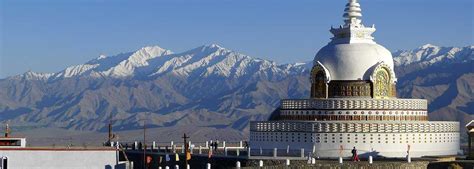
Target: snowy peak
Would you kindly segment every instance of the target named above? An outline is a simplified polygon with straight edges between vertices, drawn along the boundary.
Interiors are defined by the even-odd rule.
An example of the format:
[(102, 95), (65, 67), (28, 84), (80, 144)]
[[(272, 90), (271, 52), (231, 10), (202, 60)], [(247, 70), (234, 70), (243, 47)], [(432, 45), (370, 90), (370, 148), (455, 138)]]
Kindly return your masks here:
[(123, 62), (128, 62), (134, 65), (135, 66), (143, 66), (147, 65), (147, 60), (157, 57), (158, 57), (171, 54), (174, 53), (169, 50), (164, 49), (158, 46), (152, 46), (148, 47), (144, 47), (134, 53), (125, 61)]
[(217, 44), (207, 44), (209, 45), (204, 45), (199, 48), (208, 49), (220, 50), (224, 49), (224, 50), (226, 49)]
[(436, 48), (440, 48), (438, 46), (431, 44), (427, 43), (429, 44), (422, 45), (424, 46), (419, 47), (419, 49), (423, 49)]
[(464, 62), (469, 61), (474, 59), (473, 46), (469, 46), (460, 48), (456, 47), (441, 47), (431, 44), (427, 44), (412, 50), (403, 50), (394, 52), (394, 62), (396, 66), (404, 66), (412, 64), (431, 65), (442, 63), (451, 63)]
[(83, 76), (100, 77), (106, 77), (108, 76), (118, 78), (132, 76), (137, 72), (134, 72), (138, 69), (149, 65), (148, 61), (154, 58), (172, 54), (173, 52), (169, 50), (162, 48), (158, 46), (147, 46), (149, 47), (144, 47), (132, 53), (124, 53), (117, 55), (113, 56), (109, 56), (101, 55), (98, 58), (91, 60), (84, 64), (79, 65), (71, 66), (60, 72), (56, 73), (55, 78), (67, 78)]
[(82, 74), (88, 73), (92, 71), (93, 71), (93, 69), (98, 67), (100, 65), (98, 64), (83, 64), (81, 65), (71, 66), (67, 68), (58, 74), (57, 75), (56, 77), (63, 77), (67, 78), (77, 76), (84, 75)]
[(164, 49), (158, 46), (152, 46), (150, 47), (145, 47), (135, 52), (129, 57), (125, 60), (121, 62), (116, 66), (106, 71), (105, 74), (106, 75), (114, 77), (125, 77), (134, 75), (136, 69), (150, 65), (148, 61), (151, 59), (158, 57), (169, 55), (173, 53), (169, 50)]
[(53, 76), (55, 74), (53, 73), (44, 73), (28, 71), (23, 74), (15, 76), (12, 77), (12, 78), (28, 80), (46, 80)]
[(108, 57), (106, 55), (102, 54), (98, 56), (100, 57), (97, 58), (97, 60), (106, 59)]
[(210, 45), (205, 45), (189, 50), (185, 52), (181, 53), (182, 54), (186, 55), (187, 54), (192, 55), (198, 57), (203, 57), (211, 55), (225, 55), (226, 53), (230, 53), (234, 52), (230, 50), (222, 47), (216, 44), (208, 44)]
[[(169, 72), (182, 77), (189, 77), (192, 75), (197, 75), (201, 77), (219, 76), (223, 77), (238, 78), (250, 73), (261, 73), (271, 65), (275, 67), (278, 66), (270, 61), (255, 59), (251, 57), (222, 47), (216, 44), (207, 45), (201, 46), (185, 52), (173, 55), (171, 59), (165, 62), (161, 68), (152, 75), (164, 74), (164, 72)], [(280, 69), (275, 71), (281, 71)]]

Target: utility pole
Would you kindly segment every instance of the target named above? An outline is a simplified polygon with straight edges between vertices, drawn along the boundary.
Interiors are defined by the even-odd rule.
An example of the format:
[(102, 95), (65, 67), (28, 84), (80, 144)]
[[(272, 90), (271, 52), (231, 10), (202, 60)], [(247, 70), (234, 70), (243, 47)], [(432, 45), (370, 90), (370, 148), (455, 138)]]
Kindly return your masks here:
[(108, 132), (108, 136), (107, 145), (111, 145), (111, 142), (113, 138), (112, 123), (113, 123), (112, 118), (112, 112), (109, 117)]
[(5, 136), (7, 139), (10, 135), (10, 130), (9, 125), (10, 124), (6, 123), (5, 132)]
[[(143, 169), (144, 169), (148, 168), (146, 166), (146, 160), (147, 162), (146, 155), (146, 117), (145, 117), (144, 121), (143, 130)], [(145, 115), (146, 116), (146, 112)]]
[(189, 146), (187, 142), (187, 138), (188, 138), (185, 133), (184, 134), (182, 138), (184, 139), (185, 156), (185, 164), (184, 168), (187, 168), (188, 164), (188, 158), (187, 160), (188, 151), (190, 144)]

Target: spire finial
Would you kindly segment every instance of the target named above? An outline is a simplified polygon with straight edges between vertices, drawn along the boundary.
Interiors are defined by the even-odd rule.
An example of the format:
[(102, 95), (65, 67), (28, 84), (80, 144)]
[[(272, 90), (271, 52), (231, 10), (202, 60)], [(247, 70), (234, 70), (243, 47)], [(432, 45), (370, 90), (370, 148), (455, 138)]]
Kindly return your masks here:
[(340, 26), (339, 28), (331, 28), (331, 32), (334, 36), (330, 43), (338, 44), (345, 43), (368, 43), (375, 44), (374, 39), (371, 34), (376, 30), (374, 26), (370, 27), (366, 27), (362, 24), (361, 17), (362, 17), (360, 5), (357, 0), (348, 0), (348, 2), (345, 6), (344, 13), (343, 15), (345, 24)]
[(345, 18), (344, 23), (345, 21), (345, 25), (343, 26), (350, 26), (361, 27), (361, 20), (360, 18), (362, 17), (360, 5), (357, 1), (358, 0), (349, 0), (349, 1), (346, 5), (343, 16)]

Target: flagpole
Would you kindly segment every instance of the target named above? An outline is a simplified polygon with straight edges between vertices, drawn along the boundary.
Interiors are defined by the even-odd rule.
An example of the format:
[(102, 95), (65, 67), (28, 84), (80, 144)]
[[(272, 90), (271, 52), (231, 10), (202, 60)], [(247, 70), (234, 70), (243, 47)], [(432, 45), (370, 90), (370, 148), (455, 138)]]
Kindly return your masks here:
[(146, 169), (146, 117), (147, 113), (145, 113), (145, 118), (142, 120), (144, 120), (143, 127), (143, 169)]
[(184, 145), (185, 151), (184, 150), (185, 154), (185, 166), (183, 167), (187, 168), (188, 164), (188, 160), (187, 157), (188, 153), (188, 149), (190, 145), (187, 144), (187, 140), (186, 139), (190, 137), (187, 137), (185, 133), (184, 133), (183, 137), (184, 141)]

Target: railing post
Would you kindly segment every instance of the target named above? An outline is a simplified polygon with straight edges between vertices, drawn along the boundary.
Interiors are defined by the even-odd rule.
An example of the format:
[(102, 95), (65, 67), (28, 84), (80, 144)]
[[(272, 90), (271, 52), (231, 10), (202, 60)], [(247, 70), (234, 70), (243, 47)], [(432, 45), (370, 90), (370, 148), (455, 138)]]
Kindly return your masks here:
[(261, 147), (260, 148), (260, 155), (264, 154), (263, 153), (263, 151)]
[(156, 149), (156, 142), (154, 140), (152, 143), (152, 150)]
[(239, 161), (237, 161), (236, 164), (236, 168), (240, 168), (241, 166), (241, 165)]
[(343, 162), (343, 158), (341, 157), (339, 157), (339, 164), (342, 164)]
[(224, 153), (226, 157), (228, 154), (228, 148), (226, 147), (224, 147)]
[(202, 154), (202, 146), (199, 146), (199, 154)]
[(303, 157), (304, 157), (304, 148), (301, 148), (300, 152), (301, 150), (300, 154), (301, 152), (300, 156)]
[(276, 159), (277, 155), (277, 148), (274, 148), (273, 154), (273, 158), (274, 156)]
[(241, 140), (239, 143), (239, 147), (243, 147), (243, 142)]
[(289, 166), (290, 164), (290, 160), (288, 159), (286, 159), (286, 166)]
[(251, 148), (249, 147), (248, 146), (247, 153), (248, 158), (252, 157), (251, 156)]
[(207, 169), (211, 169), (211, 164), (209, 163), (207, 163)]
[(371, 156), (369, 156), (369, 164), (372, 164), (373, 162), (373, 157)]
[(226, 142), (224, 140), (223, 143), (222, 147), (226, 147)]
[(237, 148), (236, 151), (236, 156), (240, 156), (240, 148)]
[(261, 159), (259, 162), (259, 167), (263, 167), (263, 161)]

